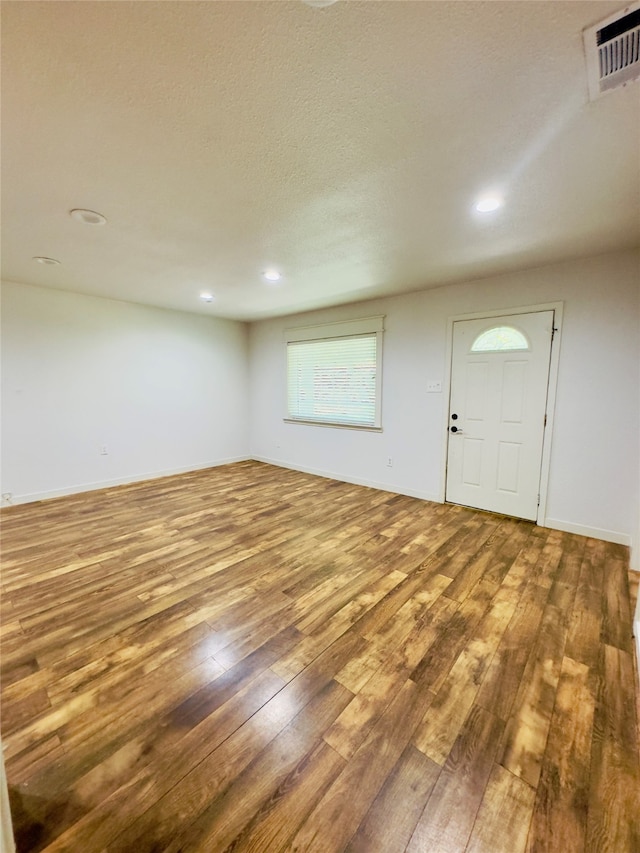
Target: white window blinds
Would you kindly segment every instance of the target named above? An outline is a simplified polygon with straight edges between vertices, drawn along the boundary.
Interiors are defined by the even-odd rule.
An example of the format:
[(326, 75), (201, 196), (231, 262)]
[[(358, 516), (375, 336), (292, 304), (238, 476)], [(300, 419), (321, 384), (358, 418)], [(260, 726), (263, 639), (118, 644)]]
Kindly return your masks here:
[(370, 428), (380, 428), (380, 392), (382, 317), (367, 320), (333, 324), (323, 327), (311, 327), (287, 331), (287, 381), (288, 419), (308, 422)]

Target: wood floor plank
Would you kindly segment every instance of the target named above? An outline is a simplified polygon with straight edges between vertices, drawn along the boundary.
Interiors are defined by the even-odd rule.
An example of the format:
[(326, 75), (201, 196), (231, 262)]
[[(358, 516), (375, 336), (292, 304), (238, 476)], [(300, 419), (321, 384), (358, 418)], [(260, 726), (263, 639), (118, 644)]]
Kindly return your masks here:
[(559, 680), (565, 640), (563, 614), (548, 603), (543, 614), (537, 639), (530, 654), (504, 736), (504, 747), (499, 761), (504, 767), (536, 788), (538, 784)]
[[(406, 576), (403, 572), (392, 571), (370, 584), (365, 591), (354, 596), (351, 601), (342, 607), (330, 617), (322, 620), (322, 627), (312, 631), (307, 627), (307, 635), (296, 647), (287, 659), (282, 658), (273, 669), (284, 678), (294, 677), (357, 621), (365, 613), (402, 581)], [(296, 622), (296, 627), (302, 631), (306, 630), (301, 623)]]
[(519, 853), (566, 848), (575, 853), (637, 853), (640, 774), (636, 726), (627, 548), (459, 506), (437, 504), (254, 462), (244, 462), (2, 510), (1, 622), (2, 736), (18, 853), (104, 853), (122, 851), (358, 853)]
[(226, 849), (225, 853), (260, 853), (284, 850), (299, 828), (344, 767), (345, 760), (321, 740), (287, 776), (269, 798), (255, 813), (251, 821)]
[(439, 626), (447, 621), (459, 605), (442, 595), (433, 601), (433, 589), (442, 586), (446, 588), (447, 578), (437, 574), (425, 584), (425, 589), (408, 600), (398, 610), (395, 619), (387, 621), (381, 629), (370, 640), (361, 654), (352, 658), (335, 676), (338, 681), (348, 687), (354, 693), (360, 693), (377, 671), (381, 669), (393, 653), (405, 642), (420, 620), (425, 619), (428, 624), (429, 638), (424, 641), (425, 648), (432, 644), (437, 634)]
[[(84, 819), (61, 842), (73, 849), (75, 845), (95, 843), (94, 832), (106, 832), (107, 841), (114, 833), (109, 824), (116, 815), (122, 816), (129, 811), (136, 812), (143, 805), (131, 796), (130, 790), (144, 789), (155, 774), (161, 774), (165, 785), (178, 778), (203, 752), (203, 743), (212, 750), (242, 725), (246, 718), (259, 709), (284, 685), (268, 668), (268, 664), (300, 636), (294, 627), (277, 636), (235, 667), (197, 691), (148, 725), (134, 728), (126, 738), (101, 739), (100, 749), (93, 749), (90, 763), (78, 749), (74, 753), (79, 760), (65, 762), (51, 773), (29, 777), (29, 789), (47, 798), (52, 791), (68, 788), (73, 791), (73, 798), (94, 811)], [(51, 830), (58, 836), (70, 822), (58, 814)]]
[[(317, 664), (314, 672), (307, 671), (289, 683), (217, 748), (209, 753), (168, 791), (156, 799), (155, 803), (114, 840), (109, 845), (109, 850), (154, 850), (163, 847), (173, 835), (178, 820), (188, 826), (204, 812), (208, 803), (220, 796), (245, 769), (332, 680), (330, 673), (340, 655), (347, 655), (357, 638), (350, 638), (328, 654), (322, 664)], [(341, 696), (349, 693), (340, 684)]]
[(506, 722), (510, 717), (514, 701), (521, 687), (523, 674), (533, 646), (537, 640), (544, 608), (550, 591), (530, 581), (519, 601), (517, 608), (500, 642), (475, 700), (477, 704), (498, 716)]
[(586, 851), (597, 853), (630, 853), (640, 849), (640, 786), (638, 782), (638, 731), (633, 693), (634, 673), (631, 655), (615, 646), (604, 645), (603, 650), (602, 670), (594, 717), (594, 735), (592, 743), (590, 783), (586, 841)]
[(633, 641), (630, 629), (631, 620), (628, 577), (628, 559), (621, 546), (608, 543), (606, 551), (606, 568), (604, 580), (604, 586), (602, 638), (605, 644), (619, 648), (630, 654), (633, 654)]
[[(529, 826), (534, 805), (535, 791), (526, 783), (499, 765), (494, 765), (473, 828), (465, 853), (525, 853)], [(563, 848), (554, 842), (547, 850), (578, 850), (581, 848)]]
[[(432, 617), (435, 622), (448, 612), (448, 602), (443, 602), (443, 606), (431, 603), (430, 596), (426, 595), (422, 600), (417, 596), (423, 609), (413, 629), (408, 633), (399, 647), (388, 655), (386, 660), (364, 685), (357, 695), (324, 735), (324, 739), (345, 758), (350, 758), (365, 737), (370, 727), (382, 714), (411, 673), (417, 661), (423, 657), (427, 648), (432, 644), (436, 633), (432, 623)], [(433, 694), (424, 690), (424, 710), (433, 701)], [(431, 607), (438, 611), (438, 615), (432, 616)]]
[[(108, 798), (100, 802), (63, 832), (44, 849), (69, 853), (82, 849), (90, 850), (107, 846), (124, 831), (131, 833), (137, 822), (156, 804), (208, 756), (240, 730), (245, 720), (245, 714), (252, 714), (263, 708), (282, 689), (282, 681), (268, 670), (234, 697), (211, 714), (198, 726), (188, 729), (181, 740), (133, 775), (128, 775)], [(227, 774), (233, 775), (233, 762), (229, 763)], [(221, 765), (224, 766), (224, 757), (219, 756)]]
[[(286, 849), (296, 853), (336, 853), (343, 850), (366, 814), (388, 775), (406, 746), (423, 712), (423, 692), (411, 681), (407, 680), (360, 748), (356, 752)], [(348, 798), (350, 806), (345, 814), (344, 803)]]
[(544, 540), (544, 544), (540, 555), (533, 568), (530, 580), (543, 588), (550, 589), (554, 580), (562, 554), (563, 543), (567, 541), (566, 535), (558, 530), (542, 530), (541, 534)]
[(134, 641), (136, 661), (132, 663), (132, 636), (127, 644), (121, 643), (119, 647), (104, 655), (95, 646), (89, 663), (82, 665), (72, 661), (71, 656), (60, 664), (51, 666), (52, 674), (48, 692), (54, 702), (70, 693), (87, 692), (100, 692), (101, 702), (120, 685), (127, 691), (136, 686), (142, 677), (168, 665), (175, 658), (191, 660), (194, 665), (211, 656), (211, 641), (215, 634), (205, 622), (195, 622), (192, 613), (180, 614), (173, 624), (165, 617), (161, 625), (153, 626), (154, 632), (148, 640), (137, 630)]
[(492, 768), (503, 725), (502, 721), (475, 705), (463, 727), (448, 757), (444, 767), (425, 806), (414, 832), (406, 849), (407, 853), (421, 853), (428, 850), (437, 850), (441, 853), (457, 853), (465, 848), (471, 834), (477, 812), (483, 797)]
[(215, 853), (225, 850), (250, 822), (253, 815), (261, 810), (300, 763), (305, 756), (319, 748), (319, 736), (347, 704), (351, 697), (350, 692), (335, 681), (330, 681), (290, 724), (280, 733), (234, 781), (222, 796), (212, 800), (199, 818), (184, 831), (178, 834), (173, 831), (171, 837), (166, 840), (164, 848), (168, 853), (177, 853), (184, 849), (203, 849)]
[[(438, 627), (438, 634), (425, 656), (415, 668), (411, 676), (416, 683), (437, 693), (442, 686), (459, 655), (490, 606), (497, 589), (495, 585), (480, 580), (466, 599), (455, 608), (449, 621)], [(445, 594), (443, 596), (457, 604)]]
[(565, 534), (562, 544), (562, 550), (549, 592), (548, 603), (556, 608), (562, 614), (564, 623), (569, 624), (569, 617), (572, 612), (577, 589), (577, 585), (587, 540), (582, 537), (574, 537)]
[(502, 518), (496, 528), (459, 573), (448, 588), (448, 597), (462, 602), (481, 579), (500, 585), (503, 574), (507, 571), (515, 556), (526, 539), (528, 528), (525, 524), (523, 529), (519, 523), (513, 519)]
[(32, 748), (19, 753), (11, 759), (11, 779), (14, 789), (18, 788), (35, 774), (42, 772), (49, 775), (51, 766), (62, 760), (66, 754), (58, 735), (54, 734), (40, 741)]
[(34, 717), (44, 713), (51, 708), (51, 703), (46, 689), (40, 688), (19, 699), (6, 704), (6, 710), (3, 706), (2, 715), (2, 720), (3, 732), (8, 734), (26, 724)]
[(408, 744), (345, 850), (348, 853), (403, 853), (441, 770), (442, 769), (413, 746)]
[(565, 656), (562, 666), (548, 740), (542, 764), (539, 784), (537, 790), (534, 815), (526, 849), (532, 853), (542, 853), (555, 847), (568, 850), (585, 850), (585, 842), (594, 711), (595, 707), (595, 679), (587, 666)]
[(457, 659), (441, 688), (435, 696), (414, 738), (415, 745), (436, 764), (443, 765), (472, 707), (482, 681), (506, 627), (515, 609), (516, 603), (509, 594), (501, 597), (498, 593), (486, 615), (477, 627), (477, 635), (465, 647)]
[(603, 606), (604, 565), (606, 558), (606, 542), (590, 539), (586, 543), (576, 591), (575, 601), (571, 616), (565, 651), (568, 657), (576, 661), (581, 662), (594, 669), (598, 666), (602, 628)]

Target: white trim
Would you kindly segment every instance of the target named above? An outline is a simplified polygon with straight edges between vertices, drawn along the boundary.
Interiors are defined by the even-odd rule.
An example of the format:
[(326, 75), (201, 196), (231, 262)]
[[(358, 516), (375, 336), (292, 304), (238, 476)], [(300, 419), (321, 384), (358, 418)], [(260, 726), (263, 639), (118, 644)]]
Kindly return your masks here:
[[(156, 472), (69, 487), (62, 489), (12, 497), (12, 505), (16, 505), (135, 483), (241, 462), (256, 461), (295, 471), (402, 495), (436, 503), (444, 503), (438, 495), (393, 484), (388, 484), (359, 477), (293, 464), (283, 460), (255, 455), (233, 457), (193, 466), (189, 466)], [(625, 533), (597, 528), (556, 519), (548, 518), (543, 526), (548, 528), (606, 541), (627, 546), (631, 546), (631, 537)], [(640, 598), (639, 605), (636, 609), (636, 636), (640, 635)]]
[(630, 546), (631, 542), (631, 537), (626, 533), (591, 527), (584, 525), (551, 518), (546, 518), (544, 527), (583, 536), (610, 542), (626, 546)]
[(11, 506), (45, 500), (118, 486), (142, 482), (194, 471), (203, 470), (237, 462), (250, 461), (252, 457), (244, 455), (199, 464), (123, 477), (97, 482), (81, 484), (44, 492), (21, 495), (12, 495), (10, 503), (3, 502), (3, 507)]
[(634, 617), (633, 626), (632, 626), (635, 639), (636, 653), (636, 669), (640, 684), (640, 594), (636, 602), (636, 607)]
[(5, 770), (2, 744), (0, 741), (0, 848), (0, 853), (15, 853), (15, 846), (12, 826), (8, 788)]
[(384, 315), (379, 315), (366, 318), (346, 321), (340, 321), (326, 324), (302, 327), (284, 329), (283, 338), (286, 343), (316, 340), (338, 337), (350, 337), (365, 334), (370, 334), (384, 331)]
[(318, 426), (323, 427), (348, 429), (373, 432), (383, 432), (382, 426), (371, 426), (359, 424), (355, 424), (344, 422), (338, 422), (314, 420), (307, 420), (299, 418), (286, 417), (282, 419), (284, 423), (293, 424), (301, 424), (309, 426)]
[(549, 370), (546, 411), (546, 424), (544, 434), (541, 463), (540, 484), (540, 503), (539, 501), (537, 523), (542, 526), (549, 526), (547, 522), (547, 507), (551, 461), (551, 452), (556, 402), (563, 321), (563, 302), (553, 303), (554, 317), (554, 336), (552, 341)]
[(547, 420), (544, 435), (541, 464), (540, 487), (540, 500), (538, 508), (537, 524), (549, 527), (546, 511), (550, 470), (552, 440), (559, 366), (559, 361), (564, 303), (560, 301), (541, 304), (490, 310), (450, 316), (447, 322), (447, 328), (445, 358), (446, 372), (443, 391), (446, 403), (443, 407), (443, 430), (441, 480), (438, 500), (444, 503), (446, 499), (446, 486), (449, 431), (448, 433), (453, 347), (453, 324), (459, 321), (509, 316), (550, 311), (554, 311), (554, 336), (551, 348), (546, 410)]
[(253, 460), (279, 467), (351, 484), (373, 488), (378, 490), (402, 495), (436, 503), (442, 503), (436, 495), (395, 485), (382, 483), (358, 477), (292, 464), (282, 460), (253, 455)]

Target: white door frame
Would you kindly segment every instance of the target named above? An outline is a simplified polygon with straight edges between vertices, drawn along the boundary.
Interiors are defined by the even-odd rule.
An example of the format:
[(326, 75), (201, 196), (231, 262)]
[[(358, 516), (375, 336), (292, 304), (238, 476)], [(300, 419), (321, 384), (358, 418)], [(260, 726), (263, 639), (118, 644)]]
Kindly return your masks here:
[(446, 350), (445, 357), (446, 371), (443, 392), (443, 432), (440, 498), (442, 504), (446, 502), (447, 463), (448, 455), (450, 393), (451, 389), (453, 345), (453, 324), (458, 321), (499, 317), (554, 310), (554, 335), (551, 348), (546, 413), (547, 418), (543, 441), (540, 483), (540, 500), (536, 522), (540, 526), (546, 526), (546, 510), (550, 469), (551, 448), (555, 409), (564, 302), (552, 302), (534, 305), (511, 307), (450, 316), (447, 322)]

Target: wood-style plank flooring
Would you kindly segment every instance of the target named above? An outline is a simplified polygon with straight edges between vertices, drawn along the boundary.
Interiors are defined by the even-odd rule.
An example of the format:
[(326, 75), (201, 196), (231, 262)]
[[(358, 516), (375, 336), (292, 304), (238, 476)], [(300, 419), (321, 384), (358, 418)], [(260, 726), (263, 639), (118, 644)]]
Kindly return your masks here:
[(2, 733), (18, 850), (78, 853), (187, 851), (250, 853), (402, 853), (639, 852), (640, 848), (640, 783), (627, 551), (619, 546), (537, 527), (526, 522), (405, 497), (249, 462), (10, 509), (2, 514)]

